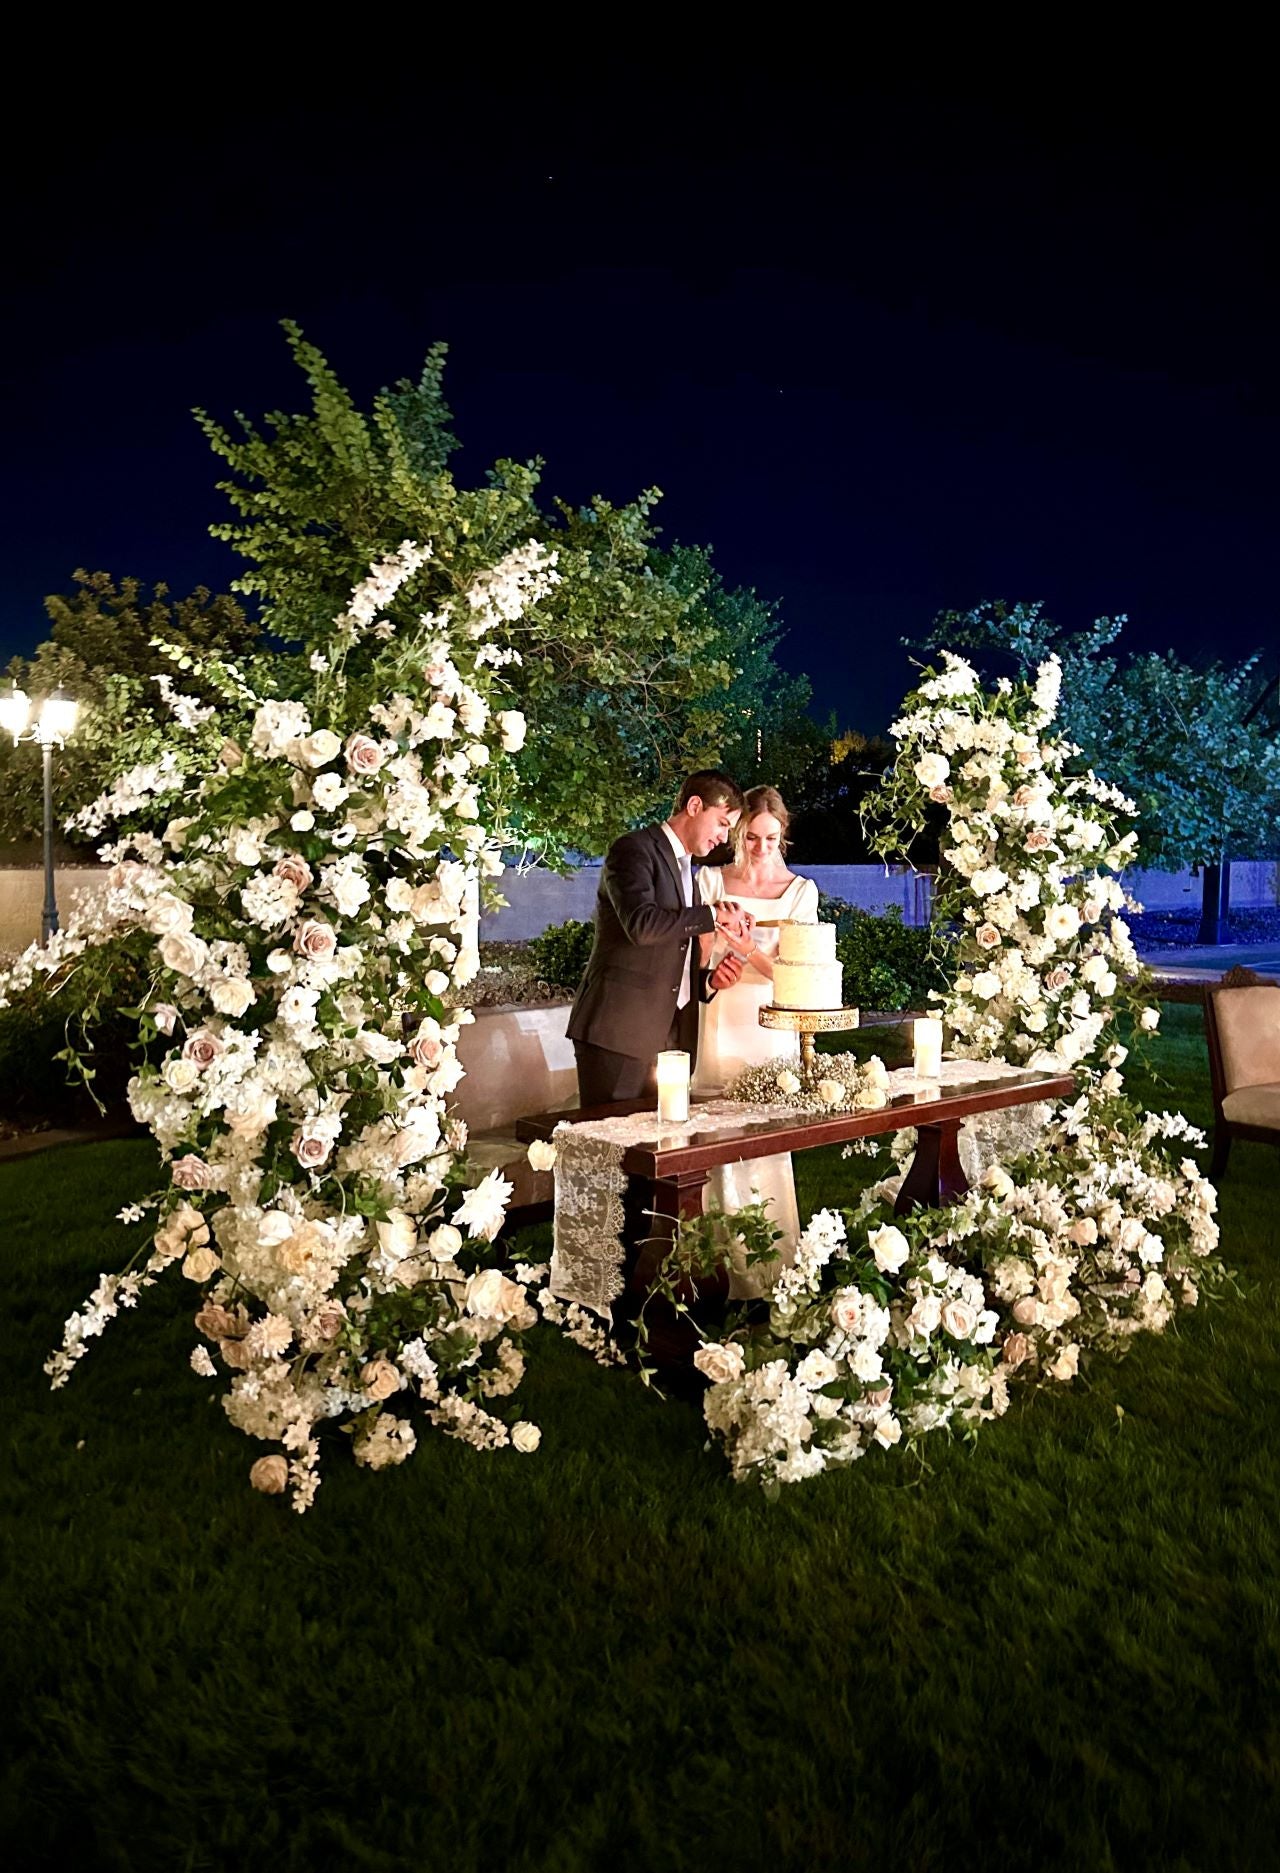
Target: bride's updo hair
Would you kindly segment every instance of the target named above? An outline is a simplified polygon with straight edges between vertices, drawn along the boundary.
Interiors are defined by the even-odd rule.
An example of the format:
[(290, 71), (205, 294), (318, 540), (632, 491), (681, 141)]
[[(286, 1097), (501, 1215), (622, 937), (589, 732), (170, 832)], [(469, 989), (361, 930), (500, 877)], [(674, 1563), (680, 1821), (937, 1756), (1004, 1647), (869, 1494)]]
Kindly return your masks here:
[(785, 853), (788, 841), (789, 814), (779, 791), (770, 785), (762, 785), (746, 790), (743, 810), (734, 832), (736, 856), (744, 854), (746, 833), (753, 819), (762, 814), (768, 814), (778, 820), (781, 830), (779, 853)]

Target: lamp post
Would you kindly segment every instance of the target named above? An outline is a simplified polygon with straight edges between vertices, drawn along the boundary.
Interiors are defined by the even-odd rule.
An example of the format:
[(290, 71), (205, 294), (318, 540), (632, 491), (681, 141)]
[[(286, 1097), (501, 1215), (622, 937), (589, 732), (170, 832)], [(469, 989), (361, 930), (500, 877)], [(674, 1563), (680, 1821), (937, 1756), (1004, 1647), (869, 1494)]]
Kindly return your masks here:
[(62, 747), (75, 728), (79, 704), (60, 687), (42, 701), (33, 721), (33, 708), (30, 698), (14, 683), (9, 694), (0, 698), (0, 729), (11, 734), (15, 745), (23, 741), (35, 742), (41, 748), (43, 775), (43, 851), (45, 892), (42, 916), (41, 945), (46, 947), (59, 926), (55, 889), (52, 801), (52, 754), (55, 747)]

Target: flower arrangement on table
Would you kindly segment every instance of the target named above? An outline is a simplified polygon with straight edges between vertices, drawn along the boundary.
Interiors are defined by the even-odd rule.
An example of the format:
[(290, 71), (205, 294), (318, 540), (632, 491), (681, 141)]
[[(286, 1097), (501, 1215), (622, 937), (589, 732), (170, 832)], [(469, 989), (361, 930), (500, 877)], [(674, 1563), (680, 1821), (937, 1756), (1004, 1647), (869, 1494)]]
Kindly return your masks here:
[(888, 1072), (877, 1055), (862, 1064), (851, 1051), (819, 1055), (812, 1073), (806, 1074), (801, 1067), (766, 1063), (744, 1069), (725, 1088), (724, 1098), (760, 1106), (775, 1105), (787, 1110), (826, 1113), (843, 1110), (871, 1110), (883, 1108), (888, 1102)]
[[(1138, 1332), (1161, 1330), (1220, 1276), (1215, 1193), (1189, 1152), (1204, 1138), (1179, 1115), (1143, 1115), (1124, 1096), (1116, 1016), (1126, 1011), (1140, 1033), (1158, 1025), (1122, 915), (1127, 900), (1116, 873), (1131, 859), (1135, 838), (1116, 823), (1131, 803), (1075, 762), (1078, 751), (1051, 730), (1062, 673), (1052, 659), (1029, 688), (1004, 682), (987, 694), (968, 664), (947, 655), (942, 672), (927, 674), (893, 729), (899, 756), (879, 800), (878, 849), (889, 857), (934, 804), (946, 808), (934, 923), (959, 969), (941, 1010), (955, 1054), (1077, 1074), (1079, 1097), (1058, 1107), (1029, 1150), (1007, 1164), (993, 1163), (960, 1203), (893, 1216), (901, 1175), (887, 1175), (850, 1211), (820, 1210), (803, 1230), (794, 1265), (779, 1272), (763, 1325), (746, 1316), (694, 1356), (709, 1384), (704, 1413), (736, 1476), (774, 1488), (946, 1427), (971, 1433), (1006, 1410), (1016, 1383), (1068, 1383), (1091, 1354), (1118, 1351)], [(914, 1147), (906, 1131), (891, 1143), (899, 1166)]]
[[(125, 1272), (104, 1275), (45, 1367), (58, 1387), (110, 1319), (171, 1269), (190, 1284), (197, 1341), (190, 1360), (196, 1373), (229, 1382), (223, 1406), (238, 1429), (274, 1448), (251, 1467), (253, 1486), (307, 1508), (318, 1484), (319, 1425), (337, 1419), (353, 1434), (355, 1461), (375, 1469), (402, 1462), (417, 1441), (409, 1404), (420, 1418), (480, 1448), (534, 1448), (539, 1431), (492, 1410), (521, 1382), (521, 1333), (534, 1323), (537, 1270), (488, 1266), (511, 1188), (497, 1171), (468, 1188), (463, 1165), (465, 1130), (445, 1104), (460, 1079), (458, 992), (475, 973), (480, 884), (502, 874), (497, 827), (525, 719), (504, 705), (502, 669), (517, 656), (500, 633), (555, 582), (554, 559), (534, 542), (464, 578), (409, 541), (371, 570), (302, 672), (306, 695), (259, 694), (244, 672), (226, 665), (201, 667), (244, 728), (160, 837), (127, 833), (102, 854), (114, 864), (103, 902), (0, 980), (0, 999), (42, 982), (52, 994), (74, 972), (107, 999), (121, 947), (144, 962), (149, 986), (134, 1010), (146, 1059), (129, 1084), (132, 1112), (151, 1129), (169, 1174), (166, 1188), (122, 1216), (155, 1224)], [(86, 811), (98, 828), (142, 797), (184, 784), (177, 762), (127, 781)]]

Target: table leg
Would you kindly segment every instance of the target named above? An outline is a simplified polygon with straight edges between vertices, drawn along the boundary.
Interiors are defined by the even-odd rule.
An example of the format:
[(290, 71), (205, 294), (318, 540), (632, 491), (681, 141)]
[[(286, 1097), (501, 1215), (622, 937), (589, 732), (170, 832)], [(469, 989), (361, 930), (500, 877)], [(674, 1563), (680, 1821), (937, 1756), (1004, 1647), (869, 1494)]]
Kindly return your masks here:
[[(701, 1215), (706, 1173), (688, 1173), (650, 1185), (632, 1186), (643, 1207), (643, 1226), (636, 1254), (628, 1270), (627, 1293), (622, 1304), (633, 1317), (643, 1305), (649, 1357), (660, 1367), (688, 1367), (700, 1341), (696, 1326), (665, 1297), (649, 1297), (660, 1267), (676, 1241), (680, 1222)], [(689, 1282), (677, 1289), (683, 1304), (700, 1309), (720, 1296), (720, 1285)]]
[(895, 1214), (901, 1215), (917, 1207), (936, 1207), (960, 1199), (970, 1188), (959, 1159), (958, 1138), (961, 1120), (950, 1120), (918, 1127), (916, 1152), (900, 1188), (895, 1205)]

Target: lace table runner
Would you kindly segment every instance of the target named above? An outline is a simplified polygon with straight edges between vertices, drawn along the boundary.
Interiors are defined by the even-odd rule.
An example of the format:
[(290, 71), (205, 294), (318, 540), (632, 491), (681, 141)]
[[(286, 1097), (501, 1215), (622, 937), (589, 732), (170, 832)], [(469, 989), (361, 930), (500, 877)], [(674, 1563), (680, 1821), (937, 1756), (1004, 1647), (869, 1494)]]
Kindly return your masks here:
[[(815, 1116), (807, 1110), (782, 1103), (758, 1105), (716, 1098), (697, 1105), (684, 1125), (659, 1119), (655, 1111), (579, 1123), (564, 1122), (556, 1127), (554, 1242), (549, 1285), (557, 1298), (579, 1304), (607, 1317), (611, 1303), (623, 1293), (623, 1196), (628, 1182), (621, 1163), (628, 1148), (662, 1139), (668, 1146), (748, 1125)], [(962, 1123), (959, 1142), (961, 1162), (967, 1178), (975, 1183), (989, 1163), (1028, 1151), (1049, 1117), (1049, 1103), (1041, 1102), (974, 1115)], [(919, 1093), (939, 1084), (944, 1088), (1020, 1076), (1025, 1070), (1000, 1062), (944, 1061), (940, 1081), (918, 1081), (910, 1068), (889, 1073), (888, 1097)]]

